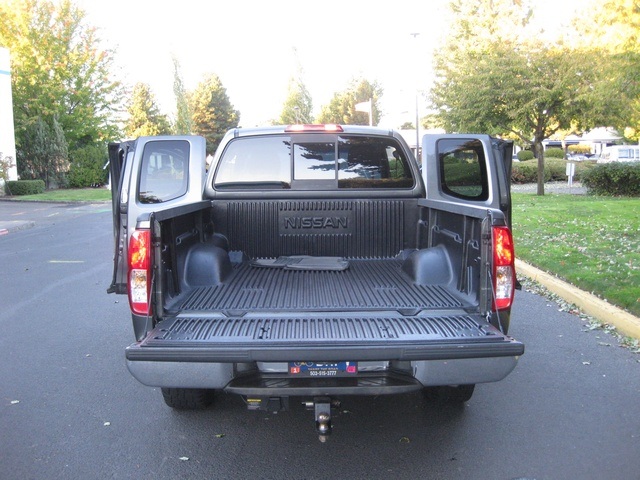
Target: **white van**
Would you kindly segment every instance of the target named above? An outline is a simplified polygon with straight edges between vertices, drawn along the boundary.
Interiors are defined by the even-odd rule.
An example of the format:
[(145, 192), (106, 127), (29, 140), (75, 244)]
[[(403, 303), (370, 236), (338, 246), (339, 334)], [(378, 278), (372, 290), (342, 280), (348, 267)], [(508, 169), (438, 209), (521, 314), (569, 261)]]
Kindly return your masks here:
[(617, 145), (604, 148), (600, 157), (597, 163), (624, 162), (636, 162), (640, 161), (640, 145)]

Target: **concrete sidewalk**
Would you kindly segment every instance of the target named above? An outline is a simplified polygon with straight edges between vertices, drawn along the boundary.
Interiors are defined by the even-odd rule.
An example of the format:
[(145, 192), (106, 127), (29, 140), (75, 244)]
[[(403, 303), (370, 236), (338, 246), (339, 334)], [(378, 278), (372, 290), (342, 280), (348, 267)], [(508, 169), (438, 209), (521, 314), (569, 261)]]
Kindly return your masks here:
[(606, 324), (613, 325), (620, 334), (640, 339), (640, 318), (633, 315), (597, 297), (555, 277), (520, 260), (516, 260), (516, 266), (517, 272), (541, 284), (549, 290), (562, 298), (566, 301), (575, 305), (587, 314)]

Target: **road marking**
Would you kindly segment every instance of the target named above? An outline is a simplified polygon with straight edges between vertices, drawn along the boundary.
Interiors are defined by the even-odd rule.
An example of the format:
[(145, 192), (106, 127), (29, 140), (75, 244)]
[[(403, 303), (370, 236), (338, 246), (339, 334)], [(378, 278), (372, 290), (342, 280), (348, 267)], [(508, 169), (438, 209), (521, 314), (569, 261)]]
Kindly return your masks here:
[(48, 264), (49, 263), (54, 264), (80, 264), (85, 263), (85, 261), (79, 260), (49, 260)]

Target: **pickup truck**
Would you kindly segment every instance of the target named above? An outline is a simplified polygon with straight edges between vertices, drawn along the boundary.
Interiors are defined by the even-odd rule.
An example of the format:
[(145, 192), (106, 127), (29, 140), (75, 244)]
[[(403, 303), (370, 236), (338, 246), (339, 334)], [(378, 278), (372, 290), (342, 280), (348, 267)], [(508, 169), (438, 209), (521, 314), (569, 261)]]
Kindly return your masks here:
[(331, 404), (348, 395), (401, 394), (420, 391), (440, 401), (462, 403), (470, 399), (476, 383), (500, 381), (513, 370), (525, 346), (507, 335), (516, 282), (511, 224), (510, 175), (513, 144), (484, 134), (424, 135), (420, 163), (398, 132), (372, 127), (329, 125), (297, 125), (231, 130), (222, 138), (207, 172), (205, 139), (197, 136), (157, 136), (110, 144), (110, 167), (113, 187), (114, 271), (109, 293), (128, 294), (135, 340), (125, 351), (128, 370), (144, 385), (160, 387), (166, 404), (177, 409), (206, 408), (220, 391), (240, 395), (251, 410), (286, 411), (290, 397), (301, 397), (315, 412), (316, 427), (322, 436), (331, 432)]

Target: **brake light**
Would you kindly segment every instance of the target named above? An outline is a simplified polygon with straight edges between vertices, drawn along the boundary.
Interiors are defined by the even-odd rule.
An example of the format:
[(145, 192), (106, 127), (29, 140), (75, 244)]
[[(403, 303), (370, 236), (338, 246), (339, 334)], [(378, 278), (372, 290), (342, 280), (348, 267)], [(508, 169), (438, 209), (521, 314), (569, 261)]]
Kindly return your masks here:
[(495, 292), (494, 307), (497, 310), (510, 308), (513, 300), (515, 287), (515, 269), (514, 265), (515, 255), (512, 235), (509, 228), (504, 226), (493, 227), (493, 279), (494, 283), (493, 287)]
[(151, 315), (149, 299), (151, 286), (151, 236), (149, 230), (135, 230), (131, 236), (129, 243), (128, 258), (129, 271), (128, 280), (128, 289), (130, 306), (133, 313), (141, 315)]
[(343, 132), (343, 129), (341, 125), (331, 124), (298, 124), (294, 125), (290, 125), (285, 128), (285, 132), (311, 133), (332, 132)]

